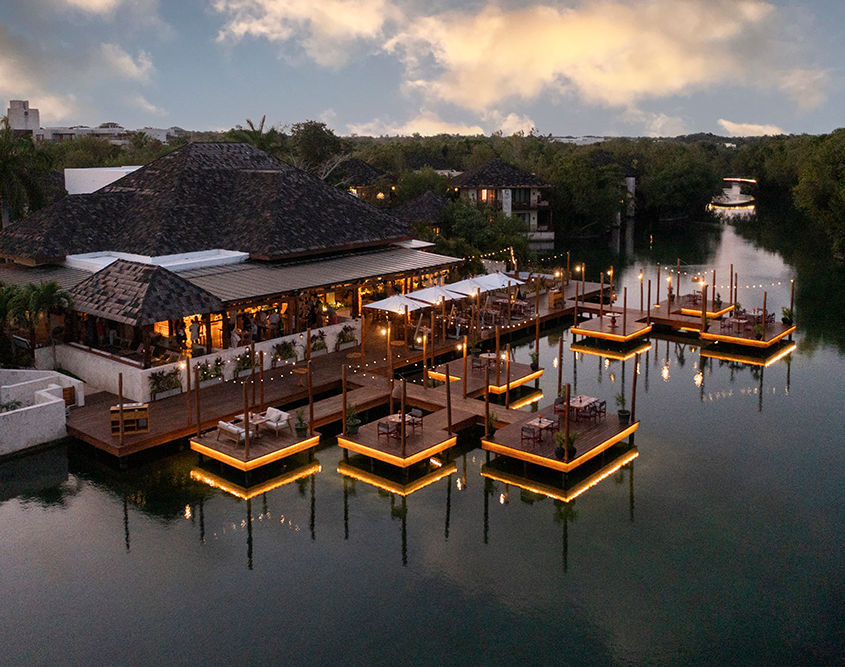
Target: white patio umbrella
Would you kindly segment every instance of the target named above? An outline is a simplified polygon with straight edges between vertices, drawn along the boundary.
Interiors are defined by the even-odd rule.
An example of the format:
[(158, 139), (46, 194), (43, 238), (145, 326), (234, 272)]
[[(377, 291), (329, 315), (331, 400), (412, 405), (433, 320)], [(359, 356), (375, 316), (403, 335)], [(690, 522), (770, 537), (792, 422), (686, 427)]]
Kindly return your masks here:
[(429, 304), (409, 298), (403, 295), (395, 295), (376, 302), (366, 304), (364, 307), (390, 312), (396, 314), (405, 314), (406, 310), (409, 312), (429, 307)]
[(491, 290), (506, 289), (512, 286), (516, 286), (525, 284), (524, 282), (508, 276), (500, 272), (496, 272), (491, 274), (476, 276), (473, 280), (486, 286)]
[(481, 293), (490, 291), (490, 288), (479, 282), (474, 278), (468, 278), (458, 282), (445, 285), (444, 289), (466, 297), (469, 296), (476, 296)]
[(430, 304), (438, 304), (444, 301), (450, 301), (461, 297), (457, 294), (439, 286), (434, 286), (412, 292), (407, 295), (411, 298), (417, 300)]

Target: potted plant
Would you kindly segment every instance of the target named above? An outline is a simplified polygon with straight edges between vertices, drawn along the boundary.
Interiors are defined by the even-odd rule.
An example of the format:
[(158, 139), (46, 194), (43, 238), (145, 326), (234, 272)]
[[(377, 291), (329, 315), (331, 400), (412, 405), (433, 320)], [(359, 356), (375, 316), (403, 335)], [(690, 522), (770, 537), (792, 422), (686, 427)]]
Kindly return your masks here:
[(200, 388), (223, 382), (223, 363), (221, 358), (217, 357), (212, 365), (209, 359), (197, 365), (199, 372), (199, 384)]
[(532, 371), (537, 371), (539, 368), (539, 354), (536, 350), (531, 352), (530, 353), (530, 357), (531, 361), (530, 363), (530, 367)]
[(755, 323), (753, 326), (753, 331), (757, 340), (761, 340), (763, 335), (763, 325), (760, 323)]
[(357, 346), (357, 340), (356, 329), (351, 325), (344, 325), (338, 334), (336, 344), (337, 350), (341, 350), (352, 347)]
[(272, 349), (273, 350), (272, 355), (271, 364), (273, 368), (276, 368), (277, 364), (284, 364), (296, 359), (297, 355), (296, 349), (294, 343), (289, 340), (284, 340), (279, 343), (275, 344)]
[(321, 330), (317, 333), (312, 335), (310, 343), (311, 355), (312, 357), (321, 354), (326, 354), (328, 351), (326, 340), (326, 335), (324, 331)]
[(180, 368), (176, 367), (169, 371), (164, 370), (154, 372), (150, 374), (150, 391), (152, 400), (161, 399), (181, 393), (182, 389), (182, 381)]
[(793, 323), (793, 313), (792, 309), (787, 307), (782, 307), (782, 322), (784, 325), (791, 326)]
[(486, 422), (487, 426), (488, 437), (493, 437), (496, 431), (496, 427), (497, 415), (495, 412), (490, 412), (487, 416)]
[(558, 431), (555, 435), (556, 446), (555, 451), (555, 457), (561, 460), (567, 456), (567, 448), (568, 450), (568, 456), (570, 459), (574, 458), (576, 451), (574, 444), (580, 432), (572, 431), (569, 434), (568, 443), (566, 443), (566, 434), (562, 431)]
[(237, 379), (243, 373), (250, 371), (253, 366), (253, 361), (249, 350), (245, 350), (242, 354), (237, 356), (234, 374)]
[(347, 434), (352, 436), (357, 435), (361, 422), (361, 421), (357, 416), (357, 404), (351, 404), (347, 406), (346, 415)]
[(294, 426), (297, 437), (302, 438), (306, 436), (308, 428), (308, 424), (305, 420), (305, 412), (304, 408), (300, 408), (295, 411), (296, 420)]
[(716, 311), (720, 311), (722, 307), (722, 299), (720, 293), (717, 292), (714, 302), (714, 310)]
[(628, 424), (630, 420), (630, 411), (626, 409), (627, 402), (623, 393), (619, 393), (615, 398), (618, 408), (617, 412), (620, 424)]

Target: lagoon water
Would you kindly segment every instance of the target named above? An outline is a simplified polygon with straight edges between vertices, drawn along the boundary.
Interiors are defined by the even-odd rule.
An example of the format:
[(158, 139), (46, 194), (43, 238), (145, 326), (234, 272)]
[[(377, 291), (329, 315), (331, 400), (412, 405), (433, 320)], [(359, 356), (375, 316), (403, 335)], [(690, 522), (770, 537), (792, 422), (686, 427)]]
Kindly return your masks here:
[[(763, 368), (701, 359), (697, 346), (657, 337), (641, 360), (637, 391), (636, 458), (567, 504), (480, 476), (487, 454), (470, 443), (458, 452), (455, 472), (404, 499), (337, 473), (342, 452), (328, 441), (316, 455), (321, 471), (246, 501), (191, 477), (198, 462), (192, 452), (163, 452), (123, 473), (79, 447), (57, 449), (0, 466), (0, 662), (5, 665), (317, 664), (840, 665), (845, 657), (845, 333), (841, 267), (819, 263), (810, 240), (783, 239), (761, 220), (738, 229), (726, 226), (704, 227), (673, 236), (641, 235), (617, 272), (629, 290), (629, 305), (639, 304), (639, 270), (654, 278), (654, 265), (683, 259), (687, 273), (718, 267), (717, 283), (725, 285), (730, 262), (740, 274), (739, 300), (745, 307), (761, 306), (764, 288), (772, 311), (789, 304), (789, 280), (796, 278), (797, 347), (790, 357)], [(576, 383), (575, 392), (610, 400), (624, 387), (629, 396), (635, 364), (570, 353), (568, 330), (543, 332), (539, 407), (550, 403), (555, 395), (557, 339), (564, 335), (563, 381)], [(573, 259), (595, 267), (614, 263), (608, 251), (573, 250)], [(532, 340), (521, 340), (516, 360), (526, 361)]]

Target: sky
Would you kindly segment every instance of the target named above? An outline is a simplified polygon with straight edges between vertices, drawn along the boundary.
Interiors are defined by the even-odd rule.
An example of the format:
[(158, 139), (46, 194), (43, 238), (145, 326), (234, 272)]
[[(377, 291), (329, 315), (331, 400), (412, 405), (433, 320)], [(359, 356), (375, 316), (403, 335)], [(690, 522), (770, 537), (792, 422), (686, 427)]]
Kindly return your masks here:
[(789, 133), (824, 134), (842, 126), (845, 5), (841, 0), (568, 0), (564, 2), (431, 0), (0, 0), (0, 102), (23, 98), (40, 111), (42, 126), (118, 123), (129, 129), (178, 126), (189, 130), (223, 130), (251, 120), (281, 127), (306, 120), (322, 120), (339, 135), (479, 134), (529, 132), (558, 136), (666, 136), (702, 132), (731, 136)]

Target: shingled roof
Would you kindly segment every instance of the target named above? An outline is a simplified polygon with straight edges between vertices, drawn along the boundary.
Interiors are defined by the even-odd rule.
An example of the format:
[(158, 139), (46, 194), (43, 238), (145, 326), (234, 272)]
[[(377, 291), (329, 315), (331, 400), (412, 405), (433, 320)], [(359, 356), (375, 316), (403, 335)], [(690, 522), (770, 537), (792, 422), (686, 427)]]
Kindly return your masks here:
[(393, 214), (401, 220), (411, 225), (416, 222), (424, 222), (430, 225), (438, 226), (442, 224), (448, 203), (447, 198), (428, 191), (427, 192), (391, 210)]
[(223, 310), (221, 300), (178, 275), (160, 266), (122, 260), (117, 260), (69, 290), (76, 311), (135, 326), (142, 326), (193, 315)]
[(156, 256), (220, 248), (250, 253), (255, 259), (273, 259), (321, 254), (341, 250), (384, 245), (409, 238), (408, 226), (389, 214), (351, 196), (245, 143), (191, 143), (170, 153), (94, 193), (70, 196), (38, 211), (0, 232), (0, 256), (28, 259), (40, 263), (60, 260), (70, 254), (110, 251)]
[(504, 188), (527, 187), (549, 187), (548, 183), (531, 173), (521, 169), (498, 158), (496, 158), (475, 169), (455, 176), (452, 180), (453, 186), (464, 188)]
[(362, 160), (357, 158), (351, 158), (339, 163), (335, 171), (335, 177), (346, 185), (356, 187), (368, 186), (376, 180), (384, 175), (382, 171)]

